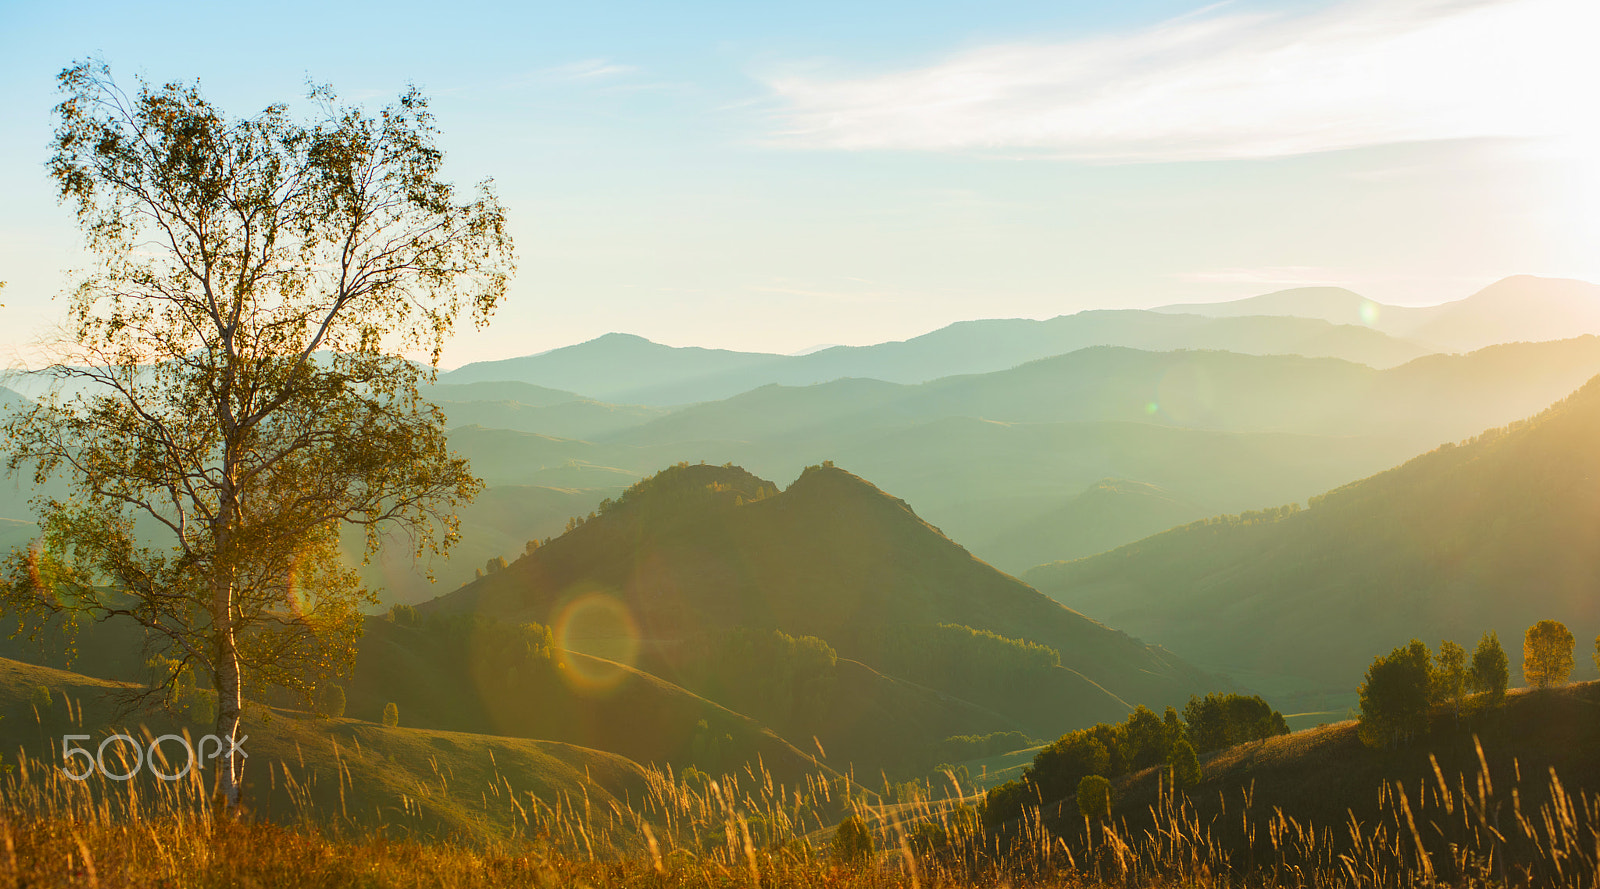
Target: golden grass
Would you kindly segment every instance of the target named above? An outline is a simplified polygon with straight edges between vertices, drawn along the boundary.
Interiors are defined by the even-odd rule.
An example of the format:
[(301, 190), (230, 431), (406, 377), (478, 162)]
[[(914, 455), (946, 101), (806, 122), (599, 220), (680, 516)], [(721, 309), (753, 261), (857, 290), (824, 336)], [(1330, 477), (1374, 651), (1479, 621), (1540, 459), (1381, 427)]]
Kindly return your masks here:
[[(1494, 786), (1486, 762), (1478, 776), (1450, 782), (1441, 770), (1422, 787), (1381, 787), (1383, 817), (1370, 824), (1306, 825), (1280, 811), (1254, 812), (1247, 795), (1220, 820), (1203, 823), (1185, 796), (1164, 791), (1143, 828), (1070, 819), (1053, 832), (1037, 808), (999, 832), (984, 832), (964, 797), (878, 806), (878, 797), (835, 777), (784, 788), (756, 767), (713, 780), (654, 770), (644, 799), (596, 807), (586, 795), (540, 800), (497, 771), (483, 791), (486, 804), (507, 806), (518, 826), (509, 838), (424, 837), (404, 821), (360, 827), (318, 811), (308, 797), (294, 825), (218, 815), (201, 777), (171, 782), (70, 782), (50, 763), (22, 758), (0, 781), (0, 886), (230, 887), (234, 886), (495, 887), (599, 886), (688, 887), (1208, 886), (1235, 885), (1356, 887), (1533, 885), (1591, 886), (1600, 872), (1600, 799), (1567, 792), (1555, 774), (1545, 775), (1550, 803), (1524, 812), (1522, 788)], [(828, 853), (832, 827), (847, 814), (861, 819), (875, 834), (877, 852), (859, 862), (837, 863)]]

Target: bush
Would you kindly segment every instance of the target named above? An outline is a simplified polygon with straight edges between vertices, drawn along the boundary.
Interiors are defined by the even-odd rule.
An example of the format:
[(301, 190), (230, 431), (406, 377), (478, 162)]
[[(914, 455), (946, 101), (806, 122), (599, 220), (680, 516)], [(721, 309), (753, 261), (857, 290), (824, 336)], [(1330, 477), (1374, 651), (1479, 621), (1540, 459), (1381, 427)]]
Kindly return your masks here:
[(408, 627), (420, 627), (422, 623), (421, 614), (415, 607), (407, 604), (397, 603), (392, 606), (390, 612), (391, 619), (396, 625)]
[(1107, 778), (1097, 775), (1087, 775), (1079, 782), (1076, 793), (1076, 800), (1080, 813), (1087, 818), (1096, 819), (1106, 818), (1110, 813), (1112, 791), (1110, 782)]
[(1288, 727), (1283, 717), (1259, 696), (1212, 693), (1203, 698), (1192, 697), (1184, 709), (1187, 738), (1197, 752), (1208, 752), (1288, 733)]
[[(319, 691), (317, 702), (317, 713), (323, 717), (336, 719), (343, 717), (346, 707), (346, 695), (343, 688), (335, 684), (330, 683)], [(396, 722), (398, 717), (396, 713)]]
[(47, 687), (41, 684), (35, 687), (30, 696), (30, 704), (34, 707), (41, 717), (47, 715), (52, 711), (53, 701), (51, 693)]
[(1414, 638), (1408, 646), (1394, 649), (1389, 656), (1374, 659), (1359, 690), (1361, 708), (1359, 734), (1362, 741), (1369, 746), (1397, 745), (1417, 733), (1426, 729), (1431, 700), (1432, 682), (1432, 657), (1425, 644)]
[(1502, 702), (1509, 683), (1509, 662), (1495, 632), (1490, 631), (1485, 633), (1476, 646), (1468, 673), (1468, 686), (1474, 692), (1484, 695), (1481, 705), (1492, 707), (1497, 706)]
[(874, 841), (870, 831), (856, 816), (850, 816), (843, 820), (836, 829), (830, 848), (830, 859), (837, 864), (859, 864), (869, 859), (874, 851)]
[(1168, 759), (1168, 764), (1173, 786), (1182, 789), (1192, 787), (1200, 781), (1202, 773), (1198, 758), (1192, 745), (1186, 740), (1180, 739), (1173, 746)]
[(382, 717), (382, 725), (392, 728), (398, 727), (399, 721), (398, 708), (397, 704), (393, 702), (389, 702), (385, 706)]

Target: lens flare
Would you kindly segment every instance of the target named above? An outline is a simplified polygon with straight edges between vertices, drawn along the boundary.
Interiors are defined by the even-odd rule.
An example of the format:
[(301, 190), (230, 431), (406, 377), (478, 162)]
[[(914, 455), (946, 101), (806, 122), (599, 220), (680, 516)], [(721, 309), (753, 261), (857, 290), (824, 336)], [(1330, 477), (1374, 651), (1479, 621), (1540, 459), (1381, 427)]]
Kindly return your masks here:
[(1369, 300), (1364, 300), (1361, 304), (1358, 311), (1361, 322), (1365, 325), (1370, 327), (1376, 323), (1379, 317), (1380, 310), (1378, 305)]
[(606, 693), (618, 687), (632, 674), (629, 669), (636, 663), (640, 645), (640, 632), (628, 606), (609, 593), (590, 592), (578, 596), (564, 606), (552, 624), (558, 662), (564, 680), (576, 690), (591, 693)]
[(1180, 425), (1202, 425), (1212, 417), (1216, 399), (1215, 387), (1210, 375), (1201, 365), (1185, 362), (1173, 367), (1163, 375), (1158, 384), (1155, 402), (1166, 416)]

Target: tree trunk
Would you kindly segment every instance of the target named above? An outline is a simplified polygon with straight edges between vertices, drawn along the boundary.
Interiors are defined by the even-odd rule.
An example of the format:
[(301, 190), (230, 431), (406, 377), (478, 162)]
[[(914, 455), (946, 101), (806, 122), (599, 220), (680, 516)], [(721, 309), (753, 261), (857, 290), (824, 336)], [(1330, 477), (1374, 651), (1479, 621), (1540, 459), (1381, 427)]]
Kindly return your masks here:
[(215, 683), (218, 696), (216, 735), (221, 740), (220, 759), (217, 772), (218, 789), (226, 808), (231, 811), (238, 807), (244, 762), (236, 755), (242, 708), (242, 680), (231, 616), (232, 592), (230, 585), (222, 584), (216, 595), (218, 619)]
[(235, 510), (232, 485), (225, 483), (217, 530), (213, 536), (218, 562), (213, 568), (212, 617), (215, 634), (215, 680), (218, 696), (216, 734), (222, 746), (217, 772), (219, 790), (224, 807), (231, 812), (238, 808), (244, 763), (235, 754), (240, 752), (238, 735), (242, 706), (242, 680), (233, 610), (234, 601), (232, 527)]

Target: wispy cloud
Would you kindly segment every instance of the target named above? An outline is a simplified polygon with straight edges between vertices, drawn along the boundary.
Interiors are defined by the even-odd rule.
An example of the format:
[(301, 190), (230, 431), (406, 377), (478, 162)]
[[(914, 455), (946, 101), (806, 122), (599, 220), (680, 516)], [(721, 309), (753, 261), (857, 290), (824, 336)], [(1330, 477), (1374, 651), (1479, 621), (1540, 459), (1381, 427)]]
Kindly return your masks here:
[(1142, 31), (1056, 43), (1016, 43), (969, 50), (926, 68), (831, 79), (812, 72), (767, 79), (778, 105), (775, 143), (810, 148), (858, 150), (1015, 151), (1101, 161), (1155, 161), (1271, 157), (1403, 142), (1458, 138), (1557, 136), (1598, 132), (1592, 86), (1600, 81), (1600, 55), (1591, 47), (1600, 12), (1593, 0), (1349, 0), (1303, 15), (1243, 13), (1211, 8)]
[(635, 66), (617, 64), (603, 58), (594, 58), (543, 69), (537, 73), (545, 79), (556, 80), (589, 80), (619, 76), (636, 72), (638, 70)]

